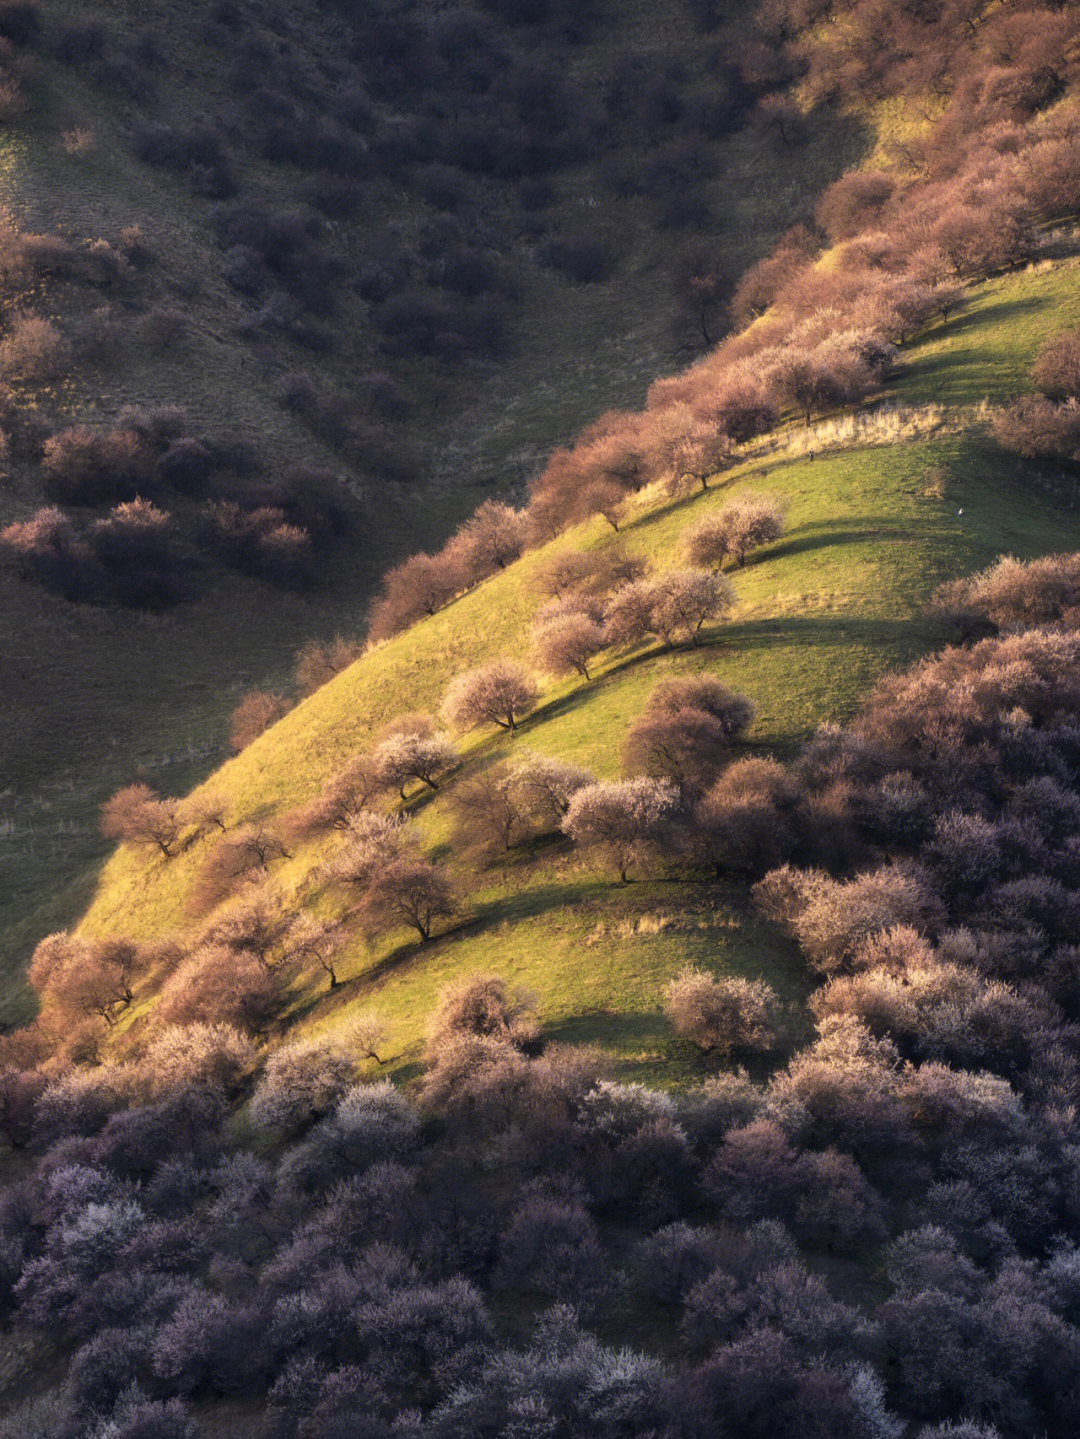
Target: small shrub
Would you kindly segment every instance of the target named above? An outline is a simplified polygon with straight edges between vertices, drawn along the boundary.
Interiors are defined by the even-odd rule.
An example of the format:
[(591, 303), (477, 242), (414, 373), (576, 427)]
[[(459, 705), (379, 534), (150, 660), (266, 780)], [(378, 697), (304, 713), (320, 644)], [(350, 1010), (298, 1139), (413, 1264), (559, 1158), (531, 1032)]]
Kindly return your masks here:
[(67, 372), (71, 363), (70, 345), (51, 321), (41, 316), (25, 313), (15, 316), (0, 342), (0, 377), (6, 380), (12, 379), (31, 384), (42, 384), (57, 379)]
[(237, 754), (291, 709), (289, 702), (282, 696), (262, 691), (251, 691), (242, 697), (230, 716), (229, 745)]

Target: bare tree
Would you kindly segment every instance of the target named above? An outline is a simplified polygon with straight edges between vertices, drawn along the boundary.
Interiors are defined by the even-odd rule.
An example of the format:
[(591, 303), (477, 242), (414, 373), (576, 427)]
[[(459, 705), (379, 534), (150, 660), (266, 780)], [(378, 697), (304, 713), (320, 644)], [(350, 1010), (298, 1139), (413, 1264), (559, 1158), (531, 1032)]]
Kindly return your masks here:
[(321, 1118), (340, 1100), (355, 1081), (355, 1062), (340, 1045), (323, 1038), (283, 1045), (271, 1054), (251, 1100), (249, 1111), (252, 1119), (260, 1127), (294, 1133)]
[(617, 534), (628, 496), (626, 485), (615, 478), (607, 477), (599, 477), (590, 483), (583, 492), (582, 503), (589, 513), (599, 514)]
[(210, 945), (199, 949), (176, 969), (163, 988), (155, 1019), (183, 1025), (194, 1023), (227, 1024), (255, 1034), (262, 1032), (279, 1011), (284, 997), (280, 974), (269, 972), (250, 952), (234, 950), (224, 945)]
[(363, 893), (358, 909), (361, 921), (372, 936), (408, 925), (417, 930), (422, 943), (430, 940), (433, 924), (437, 919), (450, 917), (457, 911), (453, 887), (447, 875), (426, 858), (402, 855), (385, 863), (371, 877)]
[(449, 798), (454, 818), (455, 846), (463, 851), (475, 850), (489, 855), (507, 852), (527, 834), (527, 827), (509, 769), (504, 765), (492, 765), (480, 773), (466, 778), (455, 786)]
[(309, 914), (301, 914), (289, 928), (287, 939), (289, 958), (300, 962), (313, 961), (327, 974), (331, 991), (339, 985), (335, 962), (338, 952), (349, 936), (341, 922), (317, 918)]
[(223, 833), (227, 832), (228, 826), (226, 820), (230, 807), (230, 802), (227, 796), (219, 792), (212, 791), (202, 793), (198, 792), (184, 799), (178, 807), (178, 816), (183, 824), (192, 824), (200, 831), (214, 827)]
[(593, 775), (581, 767), (541, 754), (526, 754), (516, 762), (511, 771), (512, 784), (524, 810), (536, 825), (542, 829), (557, 830), (568, 811), (573, 795), (595, 780)]
[(415, 554), (389, 571), (383, 578), (383, 593), (373, 606), (370, 614), (369, 637), (374, 641), (384, 640), (426, 616), (432, 615), (450, 601), (467, 583), (462, 557), (458, 550), (446, 548), (436, 556), (425, 553)]
[(590, 677), (588, 663), (606, 644), (603, 627), (588, 613), (578, 611), (560, 615), (546, 623), (541, 623), (534, 627), (534, 643), (541, 668), (550, 674), (561, 675), (575, 672), (588, 681)]
[(654, 594), (651, 579), (643, 578), (623, 583), (609, 596), (604, 609), (604, 623), (605, 637), (608, 644), (636, 647), (644, 643), (652, 632), (652, 610)]
[(350, 1017), (342, 1031), (342, 1037), (347, 1047), (355, 1049), (362, 1057), (374, 1060), (381, 1067), (386, 1061), (378, 1051), (383, 1048), (387, 1037), (387, 1026), (373, 1009), (365, 1009)]
[(665, 644), (670, 645), (679, 635), (686, 635), (695, 646), (699, 641), (699, 634), (706, 621), (721, 619), (735, 603), (734, 591), (725, 577), (702, 570), (665, 571), (651, 581), (652, 601), (650, 612), (650, 628)]
[(792, 817), (795, 789), (786, 769), (773, 759), (749, 758), (730, 764), (695, 806), (693, 817), (693, 842), (700, 859), (714, 867), (718, 875), (728, 871), (748, 874), (756, 878), (780, 864), (788, 856), (793, 844)]
[(684, 555), (690, 564), (719, 571), (727, 559), (733, 559), (741, 568), (748, 553), (779, 538), (784, 531), (784, 504), (778, 497), (747, 494), (733, 501), (719, 511), (704, 517), (684, 532), (682, 539)]
[(382, 768), (371, 755), (361, 754), (351, 759), (345, 767), (330, 778), (321, 793), (292, 811), (286, 819), (288, 830), (302, 836), (329, 829), (348, 830), (354, 821), (386, 787), (386, 778)]
[(269, 883), (264, 883), (240, 900), (232, 904), (203, 930), (200, 941), (204, 945), (225, 945), (236, 951), (243, 950), (254, 955), (266, 969), (272, 970), (287, 962), (291, 949), (290, 936), (294, 923), (294, 914), (277, 888)]
[(1055, 336), (1041, 347), (1031, 372), (1033, 380), (1040, 390), (1053, 400), (1080, 399), (1080, 330), (1073, 329)]
[(439, 786), (436, 777), (457, 764), (460, 755), (446, 734), (426, 734), (414, 731), (391, 735), (376, 747), (372, 755), (373, 762), (386, 787), (397, 789), (402, 800), (406, 800), (406, 786), (410, 780), (417, 780), (434, 792)]
[(196, 909), (206, 910), (221, 901), (237, 882), (255, 875), (267, 875), (271, 862), (291, 857), (282, 837), (261, 823), (241, 827), (223, 836), (205, 858), (190, 898)]
[(381, 867), (403, 857), (408, 851), (411, 841), (409, 827), (400, 816), (390, 816), (364, 812), (357, 816), (348, 829), (346, 842), (330, 862), (327, 868), (329, 876), (341, 883), (365, 887)]
[(589, 785), (575, 792), (561, 826), (577, 845), (603, 852), (616, 867), (621, 883), (626, 884), (630, 865), (651, 855), (678, 807), (678, 791), (667, 781), (642, 777), (627, 780)]
[(173, 857), (183, 826), (176, 801), (162, 798), (146, 784), (136, 783), (121, 789), (101, 806), (99, 827), (104, 837), (154, 847), (168, 860)]
[(444, 697), (442, 712), (448, 722), (464, 730), (490, 722), (509, 732), (514, 732), (520, 719), (534, 708), (539, 698), (539, 690), (531, 675), (522, 667), (509, 660), (501, 659), (482, 667), (459, 674), (451, 682)]
[(310, 640), (296, 653), (295, 679), (300, 696), (306, 696), (314, 692), (351, 665), (363, 652), (363, 645), (356, 641), (349, 641), (339, 634), (328, 642)]
[(572, 595), (595, 595), (611, 588), (616, 584), (639, 578), (645, 573), (645, 563), (640, 557), (628, 554), (618, 542), (586, 551), (566, 549), (555, 552), (536, 568), (533, 583), (539, 593), (556, 597)]
[(461, 528), (462, 551), (467, 557), (467, 567), (475, 580), (505, 567), (522, 553), (527, 539), (527, 519), (526, 514), (496, 500), (488, 500), (481, 504), (474, 514)]
[(35, 949), (28, 972), (31, 985), (67, 1013), (81, 1013), (98, 1016), (111, 1027), (116, 1021), (116, 1011), (133, 1002), (133, 981), (145, 967), (146, 955), (136, 944), (124, 939), (93, 940), (63, 931), (44, 938)]
[(291, 707), (289, 701), (280, 695), (262, 691), (251, 691), (243, 696), (230, 715), (229, 743), (234, 752), (240, 752), (264, 731), (287, 713)]

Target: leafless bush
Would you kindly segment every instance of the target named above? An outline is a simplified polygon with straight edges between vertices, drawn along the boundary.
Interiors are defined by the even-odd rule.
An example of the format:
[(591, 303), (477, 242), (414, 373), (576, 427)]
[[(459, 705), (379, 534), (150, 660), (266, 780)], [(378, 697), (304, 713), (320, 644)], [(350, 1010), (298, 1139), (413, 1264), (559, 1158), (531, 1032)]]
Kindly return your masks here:
[(77, 125), (62, 132), (61, 139), (62, 147), (67, 155), (77, 157), (88, 154), (95, 148), (96, 136), (92, 127), (83, 125)]
[(772, 989), (762, 981), (751, 981), (737, 977), (717, 979), (698, 969), (687, 967), (666, 986), (665, 993), (665, 1011), (676, 1033), (690, 1038), (703, 1049), (719, 1051), (725, 1058), (736, 1052), (769, 1050), (775, 1044), (777, 1035), (778, 1000)]
[(229, 743), (234, 752), (238, 753), (289, 711), (291, 707), (289, 701), (280, 695), (258, 690), (245, 694), (231, 713), (230, 720)]
[(875, 935), (899, 925), (912, 927), (921, 932), (932, 932), (942, 923), (943, 909), (921, 870), (898, 867), (866, 872), (849, 881), (835, 881), (816, 871), (797, 871), (784, 867), (767, 875), (754, 889), (755, 898), (766, 914), (788, 923), (812, 965), (822, 973), (831, 973), (851, 964), (865, 949), (866, 942)]
[(1080, 398), (1080, 330), (1071, 330), (1054, 337), (1041, 348), (1032, 369), (1032, 378), (1039, 389), (1051, 399), (1057, 401)]
[(456, 1036), (469, 1035), (509, 1043), (518, 1048), (526, 1048), (536, 1041), (538, 1030), (534, 1015), (535, 1001), (525, 994), (510, 992), (503, 978), (493, 975), (477, 975), (444, 987), (440, 992), (437, 1006), (429, 1022), (425, 1063), (436, 1065), (443, 1047)]
[(59, 378), (71, 367), (71, 347), (51, 321), (39, 315), (23, 313), (13, 319), (0, 342), (0, 376), (32, 384), (42, 384)]
[(296, 653), (295, 677), (297, 688), (300, 694), (305, 697), (320, 688), (353, 663), (363, 652), (363, 646), (358, 642), (347, 640), (339, 634), (329, 642), (309, 641)]
[(60, 431), (45, 442), (42, 458), (46, 488), (51, 498), (61, 503), (92, 504), (124, 502), (136, 499), (139, 493), (152, 479), (152, 458), (146, 444), (133, 428), (122, 428), (107, 432), (79, 424)]
[(686, 797), (702, 793), (729, 761), (732, 742), (746, 729), (753, 717), (753, 705), (710, 676), (696, 679), (669, 681), (658, 686), (651, 696), (647, 708), (629, 729), (623, 748), (623, 766), (631, 772), (643, 773), (672, 782)]
[(279, 1011), (284, 997), (280, 979), (262, 965), (254, 955), (219, 945), (203, 947), (179, 966), (163, 987), (154, 1018), (166, 1024), (225, 1024), (252, 1034), (261, 1034)]
[(1027, 458), (1062, 460), (1072, 463), (1080, 463), (1080, 400), (1070, 399), (1058, 404), (1043, 395), (1024, 397), (996, 412), (991, 421), (992, 433), (1002, 446)]
[(187, 331), (187, 316), (181, 311), (174, 308), (155, 308), (142, 315), (137, 322), (137, 330), (140, 337), (153, 351), (161, 353), (175, 349), (185, 338)]
[(717, 873), (736, 872), (756, 877), (779, 865), (789, 855), (794, 842), (793, 819), (795, 788), (783, 766), (772, 760), (749, 758), (730, 764), (694, 806), (692, 825), (692, 843), (700, 858), (716, 868)]
[(167, 861), (175, 854), (184, 823), (175, 800), (162, 798), (146, 784), (136, 783), (123, 788), (102, 805), (100, 815), (100, 830), (105, 837), (129, 843), (146, 845), (157, 849)]
[(1080, 554), (1050, 555), (1026, 563), (1007, 555), (987, 569), (969, 578), (945, 583), (935, 591), (930, 605), (934, 612), (956, 619), (988, 621), (999, 630), (1022, 630), (1038, 625), (1061, 621), (1072, 623), (1080, 611)]

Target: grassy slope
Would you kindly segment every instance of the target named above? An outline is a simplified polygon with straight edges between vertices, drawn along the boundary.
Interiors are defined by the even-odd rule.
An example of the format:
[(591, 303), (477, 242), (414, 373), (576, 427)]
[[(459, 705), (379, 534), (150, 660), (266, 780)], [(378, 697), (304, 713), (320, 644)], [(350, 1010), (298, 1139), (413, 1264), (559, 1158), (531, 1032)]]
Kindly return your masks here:
[[(527, 266), (520, 343), (493, 371), (467, 363), (419, 378), (421, 391), (438, 391), (439, 407), (416, 426), (429, 480), (421, 504), (380, 493), (350, 545), (312, 595), (297, 600), (255, 582), (220, 575), (199, 598), (162, 617), (147, 619), (67, 605), (0, 566), (0, 656), (7, 681), (0, 702), (0, 977), (0, 1021), (19, 1018), (26, 1007), (15, 978), (37, 938), (81, 912), (105, 849), (95, 830), (97, 805), (138, 773), (166, 790), (182, 791), (202, 778), (220, 757), (228, 713), (242, 688), (286, 684), (293, 653), (304, 639), (360, 630), (364, 606), (382, 571), (405, 551), (435, 544), (489, 492), (514, 490), (555, 443), (563, 442), (607, 407), (638, 404), (651, 380), (681, 363), (671, 351), (670, 238), (657, 230), (645, 199), (612, 200), (587, 164), (562, 176), (552, 223), (568, 229), (582, 221), (610, 230), (626, 260), (621, 274), (607, 285), (573, 287), (552, 271)], [(202, 10), (158, 0), (110, 6), (107, 27), (129, 37), (148, 24), (167, 34), (171, 74), (158, 73), (150, 106), (104, 92), (81, 71), (43, 59), (35, 116), (26, 129), (0, 136), (0, 198), (29, 230), (58, 230), (79, 243), (137, 222), (160, 261), (137, 283), (137, 308), (180, 306), (190, 318), (189, 338), (175, 355), (156, 359), (135, 347), (109, 367), (84, 365), (65, 388), (53, 418), (105, 420), (125, 404), (180, 403), (196, 428), (242, 430), (258, 437), (271, 468), (300, 460), (348, 470), (275, 403), (276, 379), (288, 368), (308, 369), (329, 388), (382, 363), (360, 304), (346, 293), (339, 321), (342, 353), (324, 358), (284, 344), (268, 367), (250, 353), (235, 331), (249, 306), (224, 284), (209, 203), (192, 197), (185, 181), (135, 160), (130, 130), (145, 113), (180, 124), (210, 115), (236, 125), (236, 102), (228, 88), (229, 55), (208, 48), (201, 34)], [(730, 280), (765, 251), (805, 201), (858, 156), (865, 143), (859, 118), (824, 114), (811, 119), (805, 144), (792, 148), (752, 126), (717, 143), (716, 224), (700, 239), (717, 245), (719, 266)], [(699, 62), (695, 32), (681, 11), (665, 11), (662, 26), (647, 0), (633, 0), (616, 14), (619, 42)], [(281, 13), (295, 43), (314, 55), (334, 55), (334, 18), (327, 8), (304, 3)], [(35, 474), (15, 472), (0, 483), (0, 524), (32, 512), (42, 500)], [(303, 176), (244, 154), (245, 188), (295, 198)], [(96, 145), (87, 156), (67, 157), (58, 134), (73, 122), (93, 127)], [(106, 297), (55, 291), (47, 306), (64, 322)], [(87, 15), (78, 0), (44, 0), (45, 29)], [(410, 227), (432, 218), (421, 208), (394, 217)], [(487, 198), (496, 225), (505, 193)], [(129, 302), (121, 295), (111, 300), (123, 319)], [(582, 55), (582, 66), (595, 65), (599, 50)], [(347, 252), (351, 226), (338, 227)]]
[[(790, 503), (788, 535), (735, 577), (740, 608), (703, 648), (611, 658), (592, 684), (554, 683), (516, 741), (481, 736), (467, 741), (466, 768), (524, 745), (580, 761), (606, 777), (616, 773), (622, 735), (659, 677), (706, 668), (753, 698), (759, 710), (748, 743), (759, 751), (787, 753), (822, 720), (849, 716), (878, 673), (909, 661), (941, 639), (918, 613), (921, 602), (939, 578), (976, 570), (1003, 551), (1027, 555), (1080, 544), (1080, 522), (1069, 497), (1042, 491), (1034, 475), (975, 434), (799, 458), (750, 459), (708, 494), (673, 503), (645, 494), (624, 539), (659, 567), (674, 561), (680, 529), (743, 485), (785, 494)], [(672, 1083), (703, 1065), (668, 1033), (658, 1007), (663, 981), (688, 959), (717, 970), (766, 975), (793, 1005), (791, 1025), (797, 1031), (805, 979), (791, 948), (747, 913), (743, 894), (720, 887), (654, 881), (623, 892), (564, 853), (548, 850), (469, 877), (465, 923), (422, 951), (398, 938), (369, 950), (358, 940), (341, 968), (349, 983), (322, 1004), (315, 981), (298, 982), (294, 1017), (316, 1028), (332, 1026), (354, 1006), (374, 1006), (390, 1023), (393, 1066), (408, 1072), (416, 1061), (425, 1019), (440, 983), (464, 971), (495, 969), (536, 992), (547, 1032), (557, 1037), (600, 1040), (618, 1056), (626, 1072)], [(405, 710), (436, 708), (448, 676), (487, 656), (521, 653), (534, 599), (529, 578), (545, 552), (537, 552), (357, 663), (220, 770), (211, 783), (231, 797), (236, 818), (267, 817), (306, 797), (386, 719)], [(1040, 339), (1080, 314), (1078, 272), (1064, 266), (1052, 272), (990, 283), (976, 291), (962, 317), (911, 347), (896, 389), (908, 399), (934, 394), (999, 399), (1018, 384)], [(125, 849), (110, 859), (85, 922), (87, 929), (148, 935), (192, 926), (185, 896), (201, 854), (198, 847), (166, 867)], [(319, 888), (317, 864), (330, 843), (301, 851), (277, 871), (282, 889), (319, 906), (336, 902)], [(415, 807), (429, 847), (446, 857), (446, 810), (442, 798)], [(610, 531), (596, 522), (556, 543), (609, 543)], [(926, 471), (933, 466), (946, 475), (938, 494), (927, 493)]]

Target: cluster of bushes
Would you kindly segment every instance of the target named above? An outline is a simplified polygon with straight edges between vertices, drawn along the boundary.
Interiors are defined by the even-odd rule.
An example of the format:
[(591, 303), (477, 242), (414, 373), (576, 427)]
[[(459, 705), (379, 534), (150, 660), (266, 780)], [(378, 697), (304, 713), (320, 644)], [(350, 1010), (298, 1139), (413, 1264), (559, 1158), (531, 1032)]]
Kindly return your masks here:
[[(410, 822), (381, 808), (387, 794), (440, 788), (457, 755), (426, 717), (403, 716), (289, 823), (291, 834), (342, 833), (320, 880), (346, 907), (309, 913), (278, 892), (269, 871), (287, 843), (264, 826), (235, 826), (213, 795), (179, 805), (136, 785), (113, 799), (103, 815), (106, 831), (170, 857), (202, 835), (234, 892), (185, 946), (58, 934), (39, 946), (30, 977), (48, 1001), (36, 1024), (0, 1039), (0, 1131), (26, 1155), (0, 1206), (0, 1302), (17, 1325), (45, 1328), (69, 1353), (67, 1386), (49, 1396), (51, 1433), (195, 1433), (199, 1408), (239, 1398), (289, 1436), (354, 1433), (358, 1405), (372, 1434), (516, 1436), (524, 1413), (567, 1435), (731, 1432), (738, 1439), (876, 1434), (1069, 1437), (1075, 1430), (1080, 1339), (1076, 1107), (1080, 1099), (1075, 925), (1080, 908), (1080, 635), (1072, 624), (1076, 555), (1023, 566), (1012, 560), (943, 593), (938, 603), (992, 632), (881, 682), (848, 728), (826, 727), (790, 765), (733, 754), (751, 708), (709, 676), (662, 684), (626, 739), (627, 779), (600, 784), (580, 768), (527, 753), (448, 785), (462, 844), (495, 850), (560, 830), (618, 869), (747, 875), (762, 913), (788, 928), (820, 982), (811, 999), (817, 1038), (785, 1056), (783, 1009), (767, 983), (685, 970), (663, 995), (675, 1031), (722, 1059), (781, 1054), (763, 1083), (730, 1067), (678, 1097), (612, 1081), (597, 1053), (546, 1042), (526, 999), (488, 975), (459, 983), (440, 999), (415, 1096), (357, 1077), (390, 1055), (378, 1018), (364, 1012), (338, 1035), (261, 1052), (299, 967), (317, 970), (332, 986), (355, 920), (367, 936), (412, 926), (422, 941), (458, 904), (448, 876), (412, 844)], [(447, 719), (514, 729), (537, 699), (526, 674), (504, 661), (450, 685)], [(127, 1061), (101, 1060), (101, 1043), (150, 977), (162, 994)], [(507, 1291), (542, 1313), (533, 1333), (510, 1350), (497, 1317)], [(567, 555), (547, 579), (557, 589), (604, 581), (604, 569)], [(634, 1346), (615, 1356), (590, 1335), (612, 1325)], [(876, 1282), (851, 1289), (826, 1276), (869, 1267)], [(236, 1097), (250, 1096), (246, 1128), (226, 1122)], [(657, 1324), (667, 1336), (665, 1361), (647, 1357)], [(40, 1405), (9, 1422), (12, 1435), (42, 1418)]]
[(69, 601), (119, 604), (142, 609), (163, 609), (178, 601), (184, 592), (183, 570), (187, 559), (178, 543), (171, 515), (147, 500), (137, 499), (113, 506), (106, 517), (95, 520), (82, 532), (57, 505), (39, 509), (29, 520), (9, 524), (0, 533), (0, 547), (15, 559), (23, 573)]
[(1048, 341), (1041, 349), (1031, 373), (1038, 393), (1020, 398), (995, 414), (991, 425), (994, 435), (1005, 448), (1029, 458), (1056, 460), (1074, 466), (1080, 463), (1080, 331), (1071, 329)]
[[(741, 568), (748, 554), (779, 538), (784, 529), (784, 505), (778, 497), (744, 494), (697, 523), (682, 536), (682, 551), (689, 567), (649, 576), (642, 561), (615, 547), (589, 553), (564, 549), (553, 554), (537, 573), (538, 586), (549, 598), (534, 619), (534, 641), (541, 667), (553, 674), (577, 672), (588, 678), (588, 658), (611, 644), (640, 645), (650, 634), (666, 645), (685, 638), (695, 643), (704, 622), (720, 620), (733, 604), (731, 585), (718, 573), (729, 557)], [(538, 540), (531, 510), (518, 511), (498, 501), (486, 501), (436, 555), (415, 554), (384, 575), (382, 593), (370, 609), (368, 637), (373, 641), (386, 639), (427, 615), (432, 615), (456, 596), (498, 571)], [(616, 532), (627, 492), (615, 485), (606, 499), (595, 500)]]
[[(318, 349), (336, 349), (341, 339), (327, 320), (348, 286), (358, 292), (392, 362), (451, 363), (462, 356), (499, 357), (514, 338), (521, 267), (534, 261), (581, 285), (606, 281), (620, 270), (619, 246), (584, 217), (554, 216), (561, 176), (572, 167), (591, 163), (603, 192), (641, 196), (667, 234), (673, 268), (687, 269), (700, 227), (713, 223), (717, 141), (746, 122), (757, 100), (796, 75), (773, 39), (759, 35), (746, 47), (707, 5), (690, 4), (679, 26), (649, 50), (605, 32), (612, 18), (591, 5), (586, 13), (532, 1), (527, 5), (446, 5), (432, 24), (412, 6), (378, 5), (362, 17), (345, 16), (341, 32), (310, 27), (300, 43), (282, 13), (249, 13), (241, 7), (206, 21), (201, 37), (230, 61), (220, 122), (170, 116), (136, 125), (134, 148), (143, 161), (185, 177), (195, 193), (219, 202), (215, 214), (227, 281), (253, 301), (241, 333), (279, 347), (282, 338)], [(167, 65), (165, 36), (151, 28), (124, 34), (96, 21), (62, 28), (53, 51), (139, 101), (152, 96)], [(268, 163), (280, 172), (274, 195), (258, 192), (252, 175)], [(394, 222), (405, 206), (411, 219)]]
[[(0, 533), (0, 545), (19, 560), (26, 574), (67, 598), (157, 608), (176, 602), (183, 594), (182, 567), (191, 539), (224, 564), (282, 585), (302, 587), (311, 581), (316, 552), (325, 550), (345, 520), (334, 473), (306, 465), (292, 466), (273, 482), (262, 478), (253, 446), (241, 436), (198, 437), (187, 433), (184, 412), (168, 406), (148, 411), (125, 409), (112, 430), (78, 424), (38, 438), (43, 485), (50, 504), (27, 520), (11, 524)], [(186, 544), (177, 519), (153, 501), (171, 494), (175, 504), (192, 499), (202, 501)], [(108, 514), (80, 528), (63, 507), (110, 507)]]

